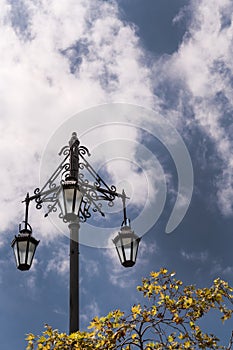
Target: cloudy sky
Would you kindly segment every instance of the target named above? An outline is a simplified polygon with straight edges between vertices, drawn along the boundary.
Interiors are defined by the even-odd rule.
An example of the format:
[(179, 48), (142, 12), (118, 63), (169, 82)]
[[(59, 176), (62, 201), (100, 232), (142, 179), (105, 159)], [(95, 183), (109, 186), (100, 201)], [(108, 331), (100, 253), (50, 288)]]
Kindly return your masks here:
[[(176, 271), (179, 279), (201, 286), (208, 286), (219, 276), (233, 284), (232, 236), (233, 218), (232, 146), (233, 78), (232, 50), (233, 46), (233, 3), (229, 0), (94, 0), (59, 1), (0, 0), (0, 122), (1, 138), (0, 157), (1, 161), (0, 244), (0, 320), (1, 349), (8, 350), (25, 348), (25, 333), (41, 333), (45, 322), (62, 331), (68, 331), (69, 242), (67, 228), (55, 220), (44, 219), (42, 211), (37, 211), (31, 202), (30, 219), (34, 235), (40, 242), (31, 271), (24, 273), (16, 270), (10, 243), (18, 229), (18, 223), (23, 220), (24, 207), (21, 203), (27, 191), (32, 193), (35, 188), (42, 185), (58, 162), (60, 148), (67, 143), (72, 131), (76, 130), (82, 143), (90, 149), (93, 157), (89, 159), (110, 184), (115, 183), (120, 190), (125, 187), (131, 198), (127, 209), (135, 232), (142, 237), (136, 265), (130, 269), (121, 268), (114, 250), (106, 247), (112, 239), (100, 236), (107, 228), (114, 233), (121, 221), (118, 203), (106, 217), (107, 223), (93, 214), (90, 223), (81, 224), (80, 271), (80, 310), (81, 328), (85, 329), (92, 317), (105, 314), (114, 307), (126, 310), (139, 299), (135, 289), (142, 277), (163, 266)], [(232, 325), (209, 321), (206, 327), (226, 340)], [(167, 226), (175, 207), (177, 216), (172, 232), (168, 233)], [(91, 238), (90, 227), (103, 239)]]

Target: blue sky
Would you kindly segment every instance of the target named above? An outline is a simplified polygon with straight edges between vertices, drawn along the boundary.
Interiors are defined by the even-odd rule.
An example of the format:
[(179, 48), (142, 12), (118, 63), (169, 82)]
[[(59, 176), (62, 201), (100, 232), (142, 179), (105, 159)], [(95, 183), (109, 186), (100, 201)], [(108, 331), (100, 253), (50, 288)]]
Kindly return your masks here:
[[(94, 315), (102, 315), (115, 308), (127, 310), (140, 299), (136, 289), (142, 277), (163, 266), (176, 271), (178, 278), (198, 286), (208, 286), (219, 276), (233, 285), (232, 235), (233, 219), (232, 150), (233, 70), (232, 57), (233, 25), (232, 20), (233, 6), (231, 0), (163, 0), (73, 1), (13, 1), (3, 0), (1, 4), (0, 25), (0, 66), (1, 144), (0, 155), (2, 162), (1, 180), (2, 186), (0, 252), (0, 320), (1, 349), (25, 349), (25, 334), (31, 332), (40, 334), (45, 322), (62, 331), (68, 331), (69, 241), (65, 226), (57, 227), (31, 205), (30, 220), (35, 237), (40, 240), (32, 269), (24, 273), (16, 270), (10, 244), (18, 229), (18, 224), (23, 218), (23, 207), (21, 203), (27, 191), (31, 193), (55, 166), (57, 159), (50, 159), (50, 149), (57, 154), (75, 127), (82, 141), (91, 150), (93, 163), (98, 170), (105, 163), (103, 174), (120, 188), (125, 184), (132, 198), (128, 207), (134, 231), (142, 237), (136, 265), (130, 269), (121, 268), (114, 250), (83, 245), (80, 249), (80, 312), (81, 326), (83, 330)], [(176, 199), (179, 180), (174, 160), (166, 146), (154, 137), (157, 120), (165, 120), (177, 131), (185, 143), (191, 157), (194, 177), (193, 193), (187, 214), (171, 234), (164, 233)], [(134, 224), (146, 201), (158, 212), (159, 189), (165, 182), (167, 188), (164, 208), (157, 222), (149, 212), (153, 225), (144, 233)], [(124, 120), (133, 127), (127, 127), (115, 113), (109, 114), (108, 119), (100, 113), (99, 104), (120, 103), (138, 105), (149, 112), (139, 116), (126, 115)], [(229, 322), (223, 326), (212, 319), (204, 325), (226, 341), (233, 327)], [(97, 233), (107, 224), (94, 216), (90, 223), (81, 224), (82, 241), (92, 223)], [(114, 229), (118, 226), (119, 215), (111, 215)], [(106, 121), (119, 124), (119, 128), (103, 125)], [(170, 132), (166, 142), (171, 145), (174, 140)], [(184, 208), (189, 201), (184, 196)], [(87, 119), (86, 109), (92, 110)], [(120, 155), (121, 160), (113, 160)], [(142, 153), (146, 158), (139, 158)]]

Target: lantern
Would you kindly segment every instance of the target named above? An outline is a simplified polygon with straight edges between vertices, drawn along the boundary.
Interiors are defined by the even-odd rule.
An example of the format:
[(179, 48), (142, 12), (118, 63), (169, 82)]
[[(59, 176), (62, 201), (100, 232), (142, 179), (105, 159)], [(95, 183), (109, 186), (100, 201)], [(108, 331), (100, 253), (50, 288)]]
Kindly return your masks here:
[(65, 221), (72, 222), (76, 220), (78, 216), (79, 212), (80, 204), (81, 204), (83, 195), (79, 189), (78, 183), (76, 179), (70, 176), (65, 179), (67, 180), (62, 182), (62, 197), (60, 201), (60, 203), (63, 208), (63, 218)]
[(32, 230), (29, 224), (26, 224), (24, 229), (20, 230), (19, 234), (14, 238), (11, 244), (11, 246), (13, 249), (15, 257), (17, 268), (22, 271), (29, 270), (32, 264), (33, 259), (36, 249), (36, 248), (39, 243), (32, 235)]
[(132, 230), (128, 221), (126, 224), (124, 223), (121, 228), (120, 231), (113, 241), (116, 247), (117, 252), (121, 263), (124, 267), (131, 267), (135, 264), (137, 256), (138, 248), (140, 240), (140, 239)]

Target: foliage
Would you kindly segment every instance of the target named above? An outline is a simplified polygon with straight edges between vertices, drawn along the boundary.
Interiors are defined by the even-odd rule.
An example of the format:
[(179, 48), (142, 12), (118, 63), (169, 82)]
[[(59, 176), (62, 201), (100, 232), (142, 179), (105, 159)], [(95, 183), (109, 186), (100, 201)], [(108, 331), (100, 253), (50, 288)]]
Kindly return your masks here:
[(143, 295), (147, 300), (147, 305), (143, 305), (139, 304), (132, 306), (130, 314), (127, 316), (119, 310), (112, 311), (105, 317), (95, 317), (90, 324), (89, 331), (83, 332), (79, 331), (70, 335), (53, 330), (50, 326), (46, 325), (46, 329), (41, 336), (34, 336), (32, 333), (27, 336), (28, 345), (26, 350), (39, 349), (47, 350), (51, 349), (72, 350), (78, 349), (83, 350), (97, 349), (102, 350), (120, 349), (124, 350), (143, 349), (148, 350), (157, 349), (161, 350), (168, 349), (231, 349), (233, 345), (233, 331), (228, 345), (224, 346), (220, 345), (220, 341), (215, 335), (205, 333), (197, 322), (206, 315), (211, 310), (216, 310), (220, 315), (220, 319), (224, 322), (232, 317), (233, 289), (225, 281), (218, 279), (214, 280), (213, 285), (209, 288), (196, 288), (192, 285), (188, 286), (183, 286), (183, 282), (174, 278), (175, 273), (168, 273), (167, 269), (162, 269), (158, 272), (151, 272), (150, 277), (142, 279), (142, 285), (137, 287), (138, 291), (143, 293)]

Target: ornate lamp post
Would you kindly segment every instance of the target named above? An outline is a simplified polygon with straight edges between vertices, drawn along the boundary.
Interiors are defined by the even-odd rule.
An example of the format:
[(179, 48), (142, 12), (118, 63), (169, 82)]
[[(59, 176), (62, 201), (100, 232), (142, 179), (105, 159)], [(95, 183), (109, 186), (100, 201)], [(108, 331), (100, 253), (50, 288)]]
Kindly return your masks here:
[[(104, 217), (101, 201), (107, 201), (109, 206), (113, 205), (116, 198), (121, 198), (123, 205), (123, 213), (124, 219), (120, 231), (117, 236), (113, 241), (116, 247), (121, 263), (124, 267), (130, 267), (135, 265), (140, 238), (131, 230), (130, 222), (126, 215), (126, 195), (124, 191), (120, 194), (113, 185), (109, 187), (103, 179), (96, 173), (94, 169), (86, 159), (90, 154), (86, 147), (81, 146), (76, 134), (74, 131), (68, 146), (63, 147), (59, 154), (64, 156), (63, 160), (41, 189), (36, 188), (32, 197), (27, 194), (24, 201), (26, 206), (24, 224), (23, 228), (19, 227), (19, 233), (13, 240), (11, 244), (14, 252), (17, 268), (24, 271), (30, 269), (37, 246), (39, 243), (32, 235), (32, 229), (28, 221), (28, 211), (30, 202), (35, 200), (37, 209), (41, 209), (43, 204), (47, 205), (47, 212), (45, 218), (50, 213), (60, 210), (59, 216), (68, 226), (70, 230), (70, 323), (69, 328), (71, 334), (79, 329), (79, 232), (80, 222), (85, 222), (91, 215), (91, 211), (98, 212)], [(92, 179), (92, 182), (85, 177), (85, 170)]]

